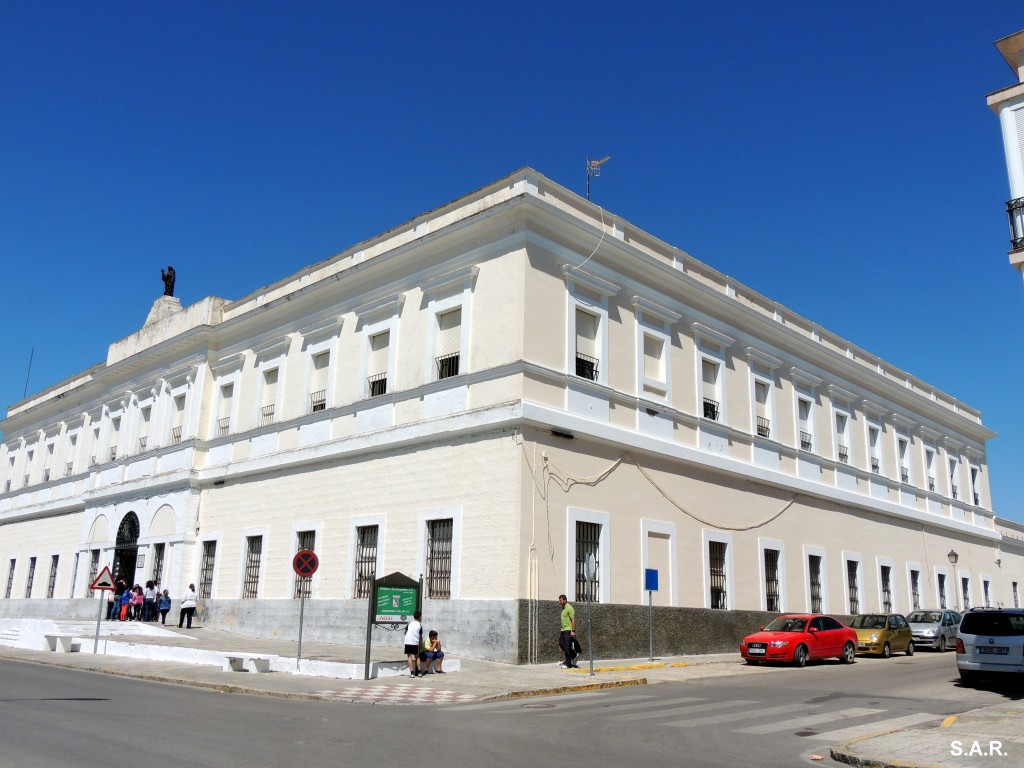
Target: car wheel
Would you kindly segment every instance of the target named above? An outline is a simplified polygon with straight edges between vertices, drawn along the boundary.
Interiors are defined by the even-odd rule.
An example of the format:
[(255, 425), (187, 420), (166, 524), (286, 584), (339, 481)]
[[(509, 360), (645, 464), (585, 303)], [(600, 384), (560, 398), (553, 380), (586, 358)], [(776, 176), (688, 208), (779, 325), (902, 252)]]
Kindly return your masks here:
[(855, 660), (856, 650), (854, 644), (851, 642), (847, 642), (844, 646), (842, 655), (840, 658), (843, 664), (852, 664)]
[(806, 647), (800, 644), (794, 651), (793, 661), (795, 666), (799, 667), (803, 667), (806, 665), (808, 653)]
[(909, 642), (907, 648), (905, 652), (906, 656), (914, 656), (915, 648), (913, 642)]
[(891, 647), (889, 642), (886, 642), (883, 647), (881, 655), (884, 658), (889, 658), (891, 655)]
[(945, 635), (941, 635), (939, 639), (938, 644), (938, 651), (941, 653), (946, 651), (947, 647), (947, 641)]

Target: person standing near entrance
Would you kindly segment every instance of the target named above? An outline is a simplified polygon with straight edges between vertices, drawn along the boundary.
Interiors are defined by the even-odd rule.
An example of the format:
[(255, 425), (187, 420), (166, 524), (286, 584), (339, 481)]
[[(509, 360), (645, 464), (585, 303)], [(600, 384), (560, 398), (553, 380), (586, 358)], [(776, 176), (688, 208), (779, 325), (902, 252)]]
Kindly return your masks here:
[(572, 605), (568, 604), (566, 595), (562, 593), (559, 597), (559, 603), (561, 607), (560, 622), (561, 628), (559, 642), (560, 656), (564, 659), (560, 664), (561, 668), (579, 668), (574, 659), (576, 655), (573, 649), (573, 640), (575, 636), (576, 622), (575, 612)]
[(191, 629), (192, 623), (192, 618), (195, 612), (197, 603), (197, 598), (194, 584), (190, 583), (188, 588), (181, 599), (180, 604), (179, 622), (178, 627), (181, 628), (187, 619), (187, 628)]
[(420, 651), (420, 645), (422, 641), (422, 634), (421, 611), (415, 611), (413, 621), (408, 624), (404, 640), (405, 652), (410, 672), (410, 677), (416, 677), (421, 674), (418, 668), (418, 655)]

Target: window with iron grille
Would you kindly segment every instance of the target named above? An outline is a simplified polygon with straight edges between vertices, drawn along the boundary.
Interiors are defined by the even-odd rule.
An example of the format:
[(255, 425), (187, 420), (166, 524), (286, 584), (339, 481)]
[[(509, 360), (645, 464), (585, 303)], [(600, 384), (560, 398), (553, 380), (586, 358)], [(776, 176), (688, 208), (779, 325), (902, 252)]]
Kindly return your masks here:
[(171, 443), (176, 445), (182, 441), (182, 435), (184, 419), (185, 395), (179, 395), (174, 398), (173, 404), (174, 408), (171, 435)]
[[(90, 553), (90, 566), (88, 584), (90, 586), (94, 583), (98, 575), (99, 571), (100, 549), (93, 549)], [(93, 596), (96, 590), (87, 589), (88, 595), (86, 596)]]
[(990, 583), (987, 579), (982, 581), (983, 591), (983, 605), (986, 609), (991, 607), (990, 598)]
[(704, 418), (717, 421), (719, 417), (719, 402), (706, 397), (703, 397), (703, 416)]
[(812, 448), (812, 409), (813, 405), (811, 400), (801, 397), (797, 401), (798, 428), (800, 440), (800, 449), (810, 451)]
[(939, 609), (947, 609), (946, 584), (946, 578), (945, 574), (937, 574), (937, 584), (939, 596)]
[(374, 335), (370, 339), (370, 353), (368, 383), (369, 396), (373, 397), (387, 394), (387, 376), (389, 360), (390, 331), (385, 331)]
[(703, 418), (718, 421), (720, 414), (721, 390), (719, 382), (721, 366), (715, 361), (703, 357), (701, 362), (702, 374), (702, 390)]
[(773, 612), (781, 611), (781, 605), (779, 571), (779, 563), (780, 551), (773, 549), (764, 549), (764, 558), (766, 601), (766, 610)]
[(921, 608), (919, 584), (920, 579), (919, 578), (920, 572), (917, 570), (910, 570), (911, 592), (911, 604), (913, 610), (918, 610)]
[(263, 382), (260, 411), (259, 426), (265, 426), (274, 422), (276, 406), (279, 372), (277, 368), (274, 368), (263, 371)]
[(891, 580), (891, 566), (884, 565), (880, 567), (881, 575), (882, 605), (883, 611), (887, 613), (892, 612), (893, 608), (892, 603)]
[(754, 384), (756, 427), (756, 432), (758, 436), (766, 438), (770, 437), (770, 398), (771, 388), (769, 382), (759, 379), (755, 379)]
[(928, 489), (930, 492), (934, 492), (936, 487), (936, 482), (934, 476), (929, 476), (927, 480), (928, 480)]
[(312, 357), (312, 371), (310, 389), (310, 413), (320, 412), (326, 410), (326, 395), (328, 383), (330, 352), (320, 352)]
[(11, 598), (14, 577), (16, 564), (16, 559), (12, 558), (9, 562), (9, 569), (4, 598), (7, 599)]
[(905, 466), (900, 468), (900, 472), (901, 482), (905, 484), (909, 482), (909, 469)]
[(154, 559), (152, 573), (152, 578), (158, 586), (161, 585), (164, 562), (165, 552), (165, 543), (154, 544)]
[(821, 556), (815, 555), (808, 555), (809, 582), (811, 602), (811, 613), (822, 613), (822, 605)]
[(310, 412), (313, 413), (324, 411), (326, 408), (326, 389), (314, 392), (310, 394)]
[(715, 609), (728, 609), (726, 573), (726, 559), (727, 543), (718, 541), (709, 541), (708, 545), (710, 596), (710, 608)]
[(800, 431), (800, 446), (801, 450), (811, 451), (812, 447), (812, 435), (808, 432)]
[(457, 308), (437, 315), (438, 330), (436, 363), (438, 380), (444, 379), (458, 375), (461, 349), (461, 308)]
[(378, 539), (378, 525), (373, 525), (356, 527), (356, 549), (354, 565), (354, 598), (369, 598), (376, 575), (376, 570)]
[(770, 438), (770, 422), (767, 418), (758, 416), (757, 419), (757, 433), (759, 437)]
[[(311, 598), (311, 591), (312, 577), (301, 577), (296, 575), (294, 584), (293, 595), (293, 599)], [(297, 532), (297, 544), (296, 553), (305, 550), (315, 551), (315, 543), (316, 535), (315, 531), (310, 530)]]
[(859, 586), (858, 582), (859, 564), (856, 560), (847, 560), (847, 574), (848, 588), (849, 610), (850, 614), (856, 614), (860, 613), (859, 598)]
[[(600, 594), (600, 541), (602, 526), (598, 523), (576, 521), (575, 582), (575, 600), (597, 602)], [(592, 555), (594, 559), (595, 567), (594, 581), (590, 582), (586, 579), (586, 567), (587, 559)]]
[(838, 455), (839, 461), (843, 463), (848, 463), (849, 459), (849, 451), (848, 446), (841, 444), (837, 445)]
[(963, 599), (963, 610), (966, 610), (970, 608), (970, 583), (968, 577), (962, 577), (961, 580)]
[(246, 541), (246, 559), (241, 599), (254, 599), (258, 597), (259, 578), (262, 552), (263, 536), (247, 536)]
[(1014, 604), (1014, 608), (1020, 608), (1019, 587), (1018, 582), (1014, 581), (1012, 584), (1012, 588)]
[(216, 555), (216, 551), (217, 545), (216, 541), (205, 541), (203, 544), (203, 550), (201, 564), (198, 597), (204, 599), (211, 598)]
[(55, 587), (58, 569), (59, 555), (51, 555), (51, 565), (49, 573), (46, 595), (46, 599), (51, 599), (54, 597)]
[(875, 457), (871, 457), (871, 469), (872, 473), (876, 474), (880, 474), (880, 460)]
[(578, 308), (575, 313), (576, 344), (575, 355), (575, 370), (576, 376), (594, 381), (598, 381), (599, 373), (598, 340), (599, 318), (595, 315)]
[(431, 520), (427, 522), (427, 597), (431, 599), (450, 599), (451, 595), (453, 528), (453, 519)]
[(25, 597), (26, 599), (31, 598), (31, 596), (37, 559), (36, 557), (30, 557), (28, 575), (26, 584)]
[(75, 588), (77, 580), (77, 575), (80, 559), (80, 553), (75, 553), (75, 557), (72, 571), (71, 586), (69, 593), (69, 598), (74, 598), (75, 594)]
[(218, 437), (226, 436), (230, 430), (234, 387), (233, 382), (222, 386), (220, 390), (220, 400), (218, 408), (217, 433)]

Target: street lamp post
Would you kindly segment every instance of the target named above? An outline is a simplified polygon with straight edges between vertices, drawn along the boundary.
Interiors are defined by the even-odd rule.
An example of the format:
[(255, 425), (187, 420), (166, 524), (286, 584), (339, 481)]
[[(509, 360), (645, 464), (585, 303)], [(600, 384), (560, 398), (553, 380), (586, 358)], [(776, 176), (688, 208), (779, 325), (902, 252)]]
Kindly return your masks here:
[(951, 549), (947, 556), (950, 563), (953, 567), (955, 604), (957, 607), (957, 612), (960, 613), (960, 606), (959, 594), (960, 584), (959, 586), (956, 570), (956, 565), (958, 561), (958, 554), (955, 550)]

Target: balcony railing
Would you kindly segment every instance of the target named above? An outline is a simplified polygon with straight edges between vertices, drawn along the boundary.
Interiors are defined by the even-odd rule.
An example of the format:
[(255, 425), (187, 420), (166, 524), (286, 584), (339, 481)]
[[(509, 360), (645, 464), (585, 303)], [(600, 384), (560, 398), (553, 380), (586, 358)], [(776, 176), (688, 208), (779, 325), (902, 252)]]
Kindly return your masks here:
[(326, 410), (326, 390), (319, 390), (321, 391), (310, 393), (310, 413), (314, 413)]
[(437, 375), (438, 380), (444, 379), (458, 375), (459, 371), (459, 361), (460, 353), (456, 352), (436, 357)]
[(980, 506), (980, 496), (976, 491), (973, 495), (974, 505), (976, 506)]
[(901, 467), (900, 472), (901, 482), (905, 484), (909, 482), (909, 469), (906, 467)]
[(1006, 202), (1006, 208), (1009, 222), (1011, 245), (1011, 250), (1014, 251), (1024, 248), (1024, 198), (1018, 198)]
[(770, 420), (764, 417), (757, 417), (757, 435), (761, 437), (768, 438), (770, 437)]
[(848, 446), (841, 444), (837, 444), (837, 448), (838, 458), (840, 462), (844, 463), (848, 463), (849, 459), (849, 451)]
[(703, 416), (704, 418), (717, 421), (719, 418), (719, 402), (710, 398), (704, 397), (703, 400)]
[(576, 376), (593, 381), (598, 379), (599, 372), (598, 368), (599, 362), (598, 358), (591, 357), (578, 352), (576, 354)]
[(51, 470), (48, 468), (44, 468), (42, 482), (49, 482), (51, 475)]
[(140, 437), (138, 441), (138, 450), (140, 454), (145, 451), (147, 447), (147, 437)]
[(260, 417), (259, 426), (265, 426), (274, 422), (275, 405), (271, 404), (262, 407), (260, 411)]
[(117, 456), (117, 448), (115, 447), (111, 447), (110, 450), (109, 454), (110, 458), (110, 462), (116, 460)]
[(387, 390), (387, 373), (382, 373), (368, 377), (369, 393), (370, 397), (374, 397), (386, 394)]
[(171, 443), (176, 445), (181, 443), (182, 439), (182, 426), (179, 426), (172, 428), (171, 439)]
[(74, 462), (67, 462), (65, 469), (65, 476), (71, 476), (74, 472)]
[(230, 426), (230, 417), (224, 417), (217, 420), (217, 436), (220, 437), (226, 436), (229, 432)]
[(812, 450), (812, 435), (805, 431), (800, 431), (800, 446), (801, 450), (809, 451)]
[(935, 491), (935, 478), (932, 476), (927, 477), (928, 489), (931, 493)]
[(880, 474), (880, 460), (876, 457), (871, 457), (871, 471), (875, 474)]
[(958, 499), (958, 487), (955, 485), (951, 485), (951, 497), (954, 499)]

